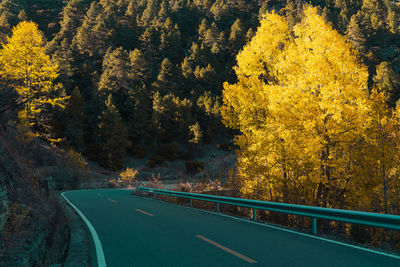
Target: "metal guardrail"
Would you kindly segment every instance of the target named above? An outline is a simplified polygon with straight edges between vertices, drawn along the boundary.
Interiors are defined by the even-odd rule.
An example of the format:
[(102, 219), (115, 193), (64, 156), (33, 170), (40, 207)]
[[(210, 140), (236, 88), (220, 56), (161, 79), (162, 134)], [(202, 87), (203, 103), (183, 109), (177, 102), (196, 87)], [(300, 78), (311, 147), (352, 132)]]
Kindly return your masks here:
[(138, 191), (145, 192), (154, 194), (154, 198), (158, 195), (165, 195), (186, 198), (190, 200), (190, 207), (192, 207), (192, 199), (216, 203), (216, 211), (219, 212), (219, 204), (226, 204), (251, 208), (253, 209), (253, 220), (256, 221), (257, 217), (257, 210), (263, 210), (272, 211), (308, 217), (312, 218), (312, 231), (314, 235), (317, 235), (317, 219), (324, 219), (348, 223), (352, 223), (376, 227), (396, 230), (400, 230), (400, 216), (348, 210), (326, 208), (311, 206), (272, 202), (235, 198), (201, 194), (164, 190), (145, 187), (140, 187)]

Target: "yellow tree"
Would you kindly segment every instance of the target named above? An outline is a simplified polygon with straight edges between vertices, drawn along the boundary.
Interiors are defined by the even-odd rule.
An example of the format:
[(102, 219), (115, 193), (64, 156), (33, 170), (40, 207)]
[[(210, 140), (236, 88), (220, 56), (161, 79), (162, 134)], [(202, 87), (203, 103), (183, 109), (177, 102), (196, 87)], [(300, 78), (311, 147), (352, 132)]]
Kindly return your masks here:
[(358, 61), (358, 55), (348, 42), (317, 14), (317, 8), (307, 7), (304, 12), (304, 18), (300, 23), (289, 29), (286, 19), (272, 12), (265, 15), (255, 36), (237, 57), (238, 65), (235, 69), (239, 81), (234, 85), (224, 84), (222, 113), (225, 123), (229, 126), (240, 130), (241, 134), (235, 139), (240, 148), (238, 160), (239, 174), (243, 180), (241, 191), (245, 196), (329, 206), (343, 206), (348, 192), (357, 182), (358, 176), (353, 173), (359, 169), (355, 163), (359, 156), (359, 152), (365, 142), (365, 134), (370, 109), (367, 84), (368, 76), (367, 68)]
[(396, 184), (399, 184), (399, 162), (400, 126), (400, 119), (398, 111), (391, 109), (388, 104), (390, 96), (387, 92), (374, 88), (370, 94), (369, 103), (369, 116), (367, 119), (367, 127), (365, 133), (366, 146), (363, 152), (364, 156), (364, 161), (359, 175), (363, 177), (362, 182), (358, 188), (365, 196), (359, 196), (360, 205), (367, 205), (376, 210), (382, 210), (388, 214), (391, 204), (398, 203), (398, 195), (393, 195)]
[(16, 90), (20, 97), (21, 110), (17, 113), (21, 123), (29, 127), (34, 135), (45, 137), (49, 133), (48, 116), (46, 112), (50, 106), (58, 106), (64, 109), (64, 102), (67, 97), (60, 97), (61, 88), (61, 84), (55, 84), (55, 80), (58, 76), (58, 66), (51, 64), (49, 56), (45, 54), (45, 42), (43, 34), (38, 29), (37, 23), (23, 21), (13, 28), (12, 32), (12, 36), (7, 38), (7, 41), (0, 52), (0, 75), (4, 79)]

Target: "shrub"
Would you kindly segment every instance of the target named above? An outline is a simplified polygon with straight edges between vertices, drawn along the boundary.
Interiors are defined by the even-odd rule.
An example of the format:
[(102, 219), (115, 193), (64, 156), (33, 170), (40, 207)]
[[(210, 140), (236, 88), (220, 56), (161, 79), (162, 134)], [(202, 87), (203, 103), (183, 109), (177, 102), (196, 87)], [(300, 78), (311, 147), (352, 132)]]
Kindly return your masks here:
[(187, 161), (185, 165), (186, 172), (189, 173), (195, 173), (200, 172), (204, 170), (204, 164), (203, 162), (195, 161)]
[(79, 169), (87, 173), (87, 166), (88, 164), (82, 155), (78, 152), (72, 149), (70, 149), (67, 154), (67, 157), (71, 166)]
[(127, 169), (121, 172), (118, 180), (123, 182), (127, 182), (131, 184), (134, 182), (138, 173), (138, 170), (135, 170), (131, 168), (127, 168)]
[(162, 188), (162, 184), (160, 175), (159, 172), (157, 176), (154, 176), (154, 174), (152, 174), (152, 180), (150, 182), (149, 187), (153, 188), (160, 189)]

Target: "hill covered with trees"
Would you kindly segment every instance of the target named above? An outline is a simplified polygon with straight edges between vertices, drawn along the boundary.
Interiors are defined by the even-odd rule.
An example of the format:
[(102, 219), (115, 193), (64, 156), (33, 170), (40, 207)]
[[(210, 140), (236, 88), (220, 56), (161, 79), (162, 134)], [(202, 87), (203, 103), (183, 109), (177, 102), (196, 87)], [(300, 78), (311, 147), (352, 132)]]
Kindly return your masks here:
[[(361, 209), (380, 212), (399, 213), (399, 159), (400, 39), (400, 6), (390, 0), (314, 0), (310, 2), (285, 0), (5, 0), (0, 3), (0, 119), (2, 135), (12, 132), (22, 142), (40, 139), (72, 154), (82, 161), (80, 154), (111, 170), (122, 170), (126, 156), (151, 158), (146, 162), (151, 168), (168, 158), (190, 159), (204, 144), (227, 143), (235, 137), (238, 157), (237, 170), (230, 180), (232, 187), (245, 197), (331, 207)], [(233, 145), (219, 144), (229, 148)]]
[[(225, 80), (233, 84), (237, 78), (232, 68), (236, 63), (236, 55), (253, 36), (259, 25), (259, 20), (266, 11), (274, 10), (285, 17), (291, 27), (302, 20), (302, 1), (171, 1), (149, 0), (91, 1), (87, 0), (47, 1), (8, 0), (1, 3), (0, 9), (2, 40), (11, 35), (11, 28), (22, 21), (34, 21), (47, 39), (46, 54), (50, 56), (52, 64), (58, 65), (58, 76), (54, 82), (62, 85), (63, 96), (71, 97), (66, 107), (52, 110), (51, 132), (46, 133), (48, 138), (61, 141), (62, 145), (70, 146), (110, 169), (121, 169), (122, 159), (126, 154), (144, 154), (143, 150), (149, 147), (156, 151), (165, 143), (173, 141), (187, 143), (201, 133), (203, 142), (211, 142), (233, 134), (222, 125), (220, 112), (222, 85)], [(361, 1), (312, 1), (313, 5), (318, 6), (320, 14), (360, 52), (361, 58), (368, 68), (368, 88), (377, 84), (390, 94), (389, 104), (393, 107), (400, 96), (398, 91), (400, 67), (399, 28), (398, 22), (399, 8), (390, 1), (365, 0)]]

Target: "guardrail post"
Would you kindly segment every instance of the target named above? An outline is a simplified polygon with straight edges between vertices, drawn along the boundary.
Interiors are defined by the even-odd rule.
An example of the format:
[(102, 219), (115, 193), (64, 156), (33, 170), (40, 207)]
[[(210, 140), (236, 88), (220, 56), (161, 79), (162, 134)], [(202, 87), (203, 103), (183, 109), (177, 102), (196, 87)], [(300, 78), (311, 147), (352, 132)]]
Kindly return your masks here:
[(219, 204), (220, 203), (216, 202), (216, 212), (219, 213), (220, 212), (219, 208)]
[(172, 202), (172, 199), (171, 194), (168, 199), (168, 202)]
[(253, 220), (256, 221), (257, 221), (257, 211), (254, 207), (253, 209)]
[(312, 233), (315, 235), (319, 234), (317, 232), (317, 220), (316, 218), (312, 218)]
[(192, 208), (193, 207), (192, 203), (192, 199), (190, 199), (190, 207)]
[(154, 197), (155, 200), (156, 198), (156, 194), (155, 192), (153, 197)]

